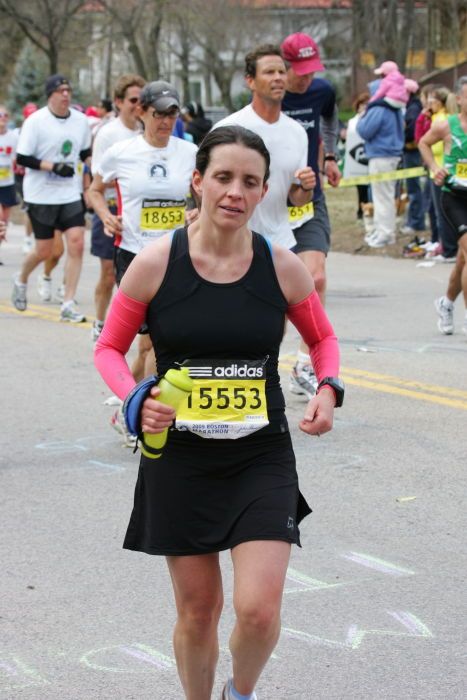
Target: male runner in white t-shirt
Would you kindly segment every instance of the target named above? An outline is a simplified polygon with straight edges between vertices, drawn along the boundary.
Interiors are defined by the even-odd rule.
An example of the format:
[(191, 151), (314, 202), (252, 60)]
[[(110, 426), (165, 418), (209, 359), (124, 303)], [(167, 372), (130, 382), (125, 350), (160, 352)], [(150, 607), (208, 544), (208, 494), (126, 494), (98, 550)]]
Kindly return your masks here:
[[(145, 84), (145, 80), (141, 76), (134, 74), (125, 74), (118, 79), (114, 89), (114, 104), (118, 113), (117, 117), (98, 129), (93, 145), (91, 170), (93, 175), (97, 172), (104, 154), (115, 143), (134, 137), (139, 130), (138, 118), (138, 105), (140, 93)], [(95, 302), (96, 318), (93, 323), (92, 334), (92, 339), (96, 341), (103, 327), (115, 283), (114, 256), (114, 238), (105, 234), (100, 218), (95, 213), (92, 220), (91, 239), (91, 254), (99, 258), (100, 262), (100, 275), (95, 290)], [(110, 210), (116, 214), (117, 210), (117, 195), (115, 187), (112, 183), (106, 190), (105, 197)]]
[(271, 173), (268, 183), (268, 192), (262, 201), (256, 208), (250, 223), (252, 229), (268, 238), (273, 242), (292, 248), (296, 243), (289, 221), (287, 198), (297, 207), (302, 207), (311, 201), (312, 192), (316, 182), (316, 177), (313, 171), (307, 164), (308, 141), (304, 128), (294, 120), (281, 112), (281, 105), (286, 89), (286, 69), (279, 46), (268, 44), (257, 47), (245, 56), (245, 78), (248, 86), (252, 93), (252, 103), (216, 123), (214, 128), (233, 124), (243, 126), (261, 136), (271, 155)]
[(21, 270), (14, 280), (12, 299), (14, 306), (22, 312), (27, 308), (26, 292), (29, 275), (43, 261), (50, 257), (53, 247), (54, 229), (60, 230), (65, 233), (67, 248), (67, 259), (65, 271), (65, 292), (60, 314), (61, 321), (82, 322), (86, 318), (76, 310), (74, 299), (81, 271), (84, 245), (84, 211), (81, 195), (81, 176), (77, 173), (79, 161), (85, 162), (91, 155), (91, 135), (87, 120), (84, 114), (70, 108), (71, 88), (69, 81), (61, 74), (49, 76), (45, 85), (45, 91), (48, 99), (47, 106), (32, 114), (23, 125), (18, 143), (17, 162), (27, 168), (23, 184), (24, 196), (36, 241), (35, 249), (26, 256)]

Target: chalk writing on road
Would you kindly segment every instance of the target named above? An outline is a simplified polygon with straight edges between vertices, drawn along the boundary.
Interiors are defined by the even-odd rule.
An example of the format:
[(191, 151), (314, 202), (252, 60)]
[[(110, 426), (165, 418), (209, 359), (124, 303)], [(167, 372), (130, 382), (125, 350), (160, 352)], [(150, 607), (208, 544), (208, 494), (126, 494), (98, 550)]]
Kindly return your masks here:
[[(150, 670), (174, 672), (176, 668), (176, 660), (146, 644), (132, 642), (128, 644), (108, 645), (87, 651), (78, 660), (81, 665), (95, 671), (118, 674), (135, 674)], [(282, 628), (282, 638), (277, 653), (273, 655), (273, 659), (281, 659), (280, 648), (288, 638), (309, 645), (316, 645), (343, 651), (356, 651), (361, 647), (365, 639), (372, 637), (386, 637), (430, 639), (434, 636), (429, 629), (419, 618), (409, 611), (388, 611), (387, 614), (405, 629), (362, 629), (356, 624), (350, 625), (343, 640), (337, 640), (286, 627)], [(50, 684), (52, 681), (45, 678), (36, 670), (29, 667), (15, 655), (0, 658), (0, 692), (10, 692), (17, 689)]]
[(433, 635), (427, 626), (412, 613), (405, 611), (388, 611), (388, 614), (409, 631), (385, 629), (371, 629), (367, 630), (361, 629), (356, 624), (349, 626), (345, 640), (340, 641), (324, 638), (310, 633), (286, 627), (282, 629), (282, 634), (287, 637), (294, 639), (313, 645), (319, 645), (337, 649), (348, 650), (352, 651), (360, 648), (365, 637), (372, 636), (407, 637), (430, 639)]
[(35, 445), (35, 448), (40, 450), (57, 453), (80, 452), (94, 451), (100, 447), (102, 448), (105, 444), (115, 444), (115, 439), (106, 435), (98, 434), (79, 438), (73, 441), (68, 441), (62, 440), (42, 442)]
[[(92, 650), (83, 655), (80, 660), (80, 663), (90, 668), (101, 671), (120, 673), (136, 673), (140, 670), (141, 664), (148, 664), (161, 670), (175, 668), (176, 664), (175, 660), (167, 656), (147, 645), (136, 643), (128, 645), (118, 645), (108, 646)], [(139, 663), (135, 664), (131, 662), (134, 658)]]
[[(434, 636), (428, 627), (412, 612), (406, 610), (386, 611), (393, 623), (397, 623), (397, 627), (364, 629), (354, 622), (347, 627), (342, 639), (334, 639), (304, 630), (299, 630), (288, 627), (283, 627), (281, 642), (272, 659), (284, 657), (283, 649), (288, 640), (294, 640), (302, 644), (323, 646), (338, 651), (357, 651), (371, 638), (386, 637), (417, 639), (432, 639)], [(75, 661), (78, 665), (98, 672), (119, 674), (134, 674), (151, 671), (164, 672), (174, 672), (176, 668), (175, 659), (147, 644), (135, 642), (120, 644), (107, 644), (78, 655)], [(289, 567), (287, 574), (285, 593), (301, 593), (325, 591), (349, 585), (356, 585), (369, 580), (379, 574), (386, 576), (413, 576), (415, 571), (372, 555), (351, 551), (340, 555), (342, 558), (372, 571), (372, 578), (343, 581), (329, 583)], [(0, 694), (33, 686), (42, 686), (55, 682), (53, 677), (48, 678), (45, 673), (33, 668), (15, 654), (0, 655)], [(99, 462), (99, 467), (112, 469), (119, 466)], [(65, 653), (59, 655), (67, 658), (67, 662), (73, 662), (73, 653)]]
[(341, 555), (345, 559), (354, 562), (363, 566), (385, 574), (396, 576), (409, 576), (414, 575), (415, 572), (399, 565), (394, 564), (373, 556), (367, 554), (355, 552), (349, 552)]
[(0, 692), (9, 692), (20, 689), (29, 687), (46, 686), (49, 682), (44, 678), (34, 669), (30, 667), (16, 656), (12, 655), (8, 655), (0, 659)]

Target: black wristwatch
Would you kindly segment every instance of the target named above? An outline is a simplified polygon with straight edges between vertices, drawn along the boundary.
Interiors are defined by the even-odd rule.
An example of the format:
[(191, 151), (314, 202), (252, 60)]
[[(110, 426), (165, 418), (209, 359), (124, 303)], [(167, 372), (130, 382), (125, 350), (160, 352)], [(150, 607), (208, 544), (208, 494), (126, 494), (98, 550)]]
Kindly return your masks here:
[(333, 153), (326, 153), (324, 157), (324, 161), (337, 161), (336, 155)]
[(318, 385), (316, 392), (317, 393), (319, 392), (320, 388), (326, 385), (330, 386), (334, 391), (336, 396), (336, 400), (335, 407), (341, 407), (343, 404), (345, 390), (345, 386), (343, 381), (336, 377), (325, 377)]

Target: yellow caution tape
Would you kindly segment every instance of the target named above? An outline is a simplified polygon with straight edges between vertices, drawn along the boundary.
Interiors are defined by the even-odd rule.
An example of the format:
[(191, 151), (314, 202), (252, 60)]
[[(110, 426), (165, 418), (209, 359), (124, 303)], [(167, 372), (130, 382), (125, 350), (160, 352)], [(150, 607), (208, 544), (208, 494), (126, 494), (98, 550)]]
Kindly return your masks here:
[[(421, 167), (414, 167), (412, 168), (402, 169), (369, 175), (364, 175), (341, 179), (338, 188), (367, 184), (374, 182), (400, 180), (423, 176), (427, 174), (425, 168)], [(329, 183), (325, 183), (325, 188), (329, 188), (332, 186)]]

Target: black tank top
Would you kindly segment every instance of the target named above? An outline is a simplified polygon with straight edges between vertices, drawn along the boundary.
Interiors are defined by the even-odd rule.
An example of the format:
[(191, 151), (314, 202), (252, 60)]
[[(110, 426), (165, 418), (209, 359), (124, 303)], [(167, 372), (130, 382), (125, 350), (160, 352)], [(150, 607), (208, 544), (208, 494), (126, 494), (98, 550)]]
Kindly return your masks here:
[(241, 279), (230, 283), (216, 283), (205, 280), (196, 271), (190, 259), (187, 230), (183, 228), (174, 231), (167, 270), (160, 288), (149, 305), (147, 315), (150, 336), (156, 353), (158, 374), (163, 375), (169, 369), (188, 360), (207, 358), (227, 360), (264, 360), (266, 368), (266, 393), (270, 425), (260, 431), (283, 432), (288, 429), (284, 413), (285, 404), (278, 373), (278, 354), (284, 332), (287, 303), (278, 282), (269, 245), (261, 235), (253, 233), (253, 258), (249, 269)]

